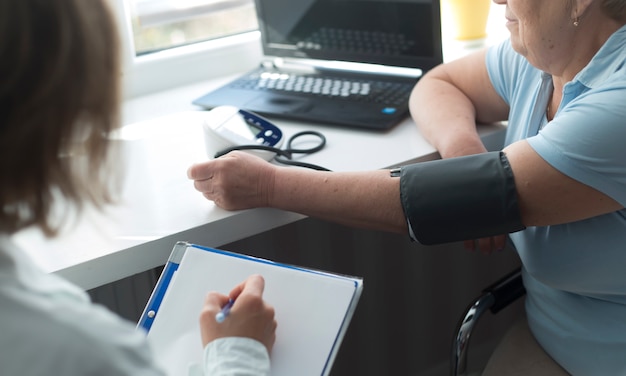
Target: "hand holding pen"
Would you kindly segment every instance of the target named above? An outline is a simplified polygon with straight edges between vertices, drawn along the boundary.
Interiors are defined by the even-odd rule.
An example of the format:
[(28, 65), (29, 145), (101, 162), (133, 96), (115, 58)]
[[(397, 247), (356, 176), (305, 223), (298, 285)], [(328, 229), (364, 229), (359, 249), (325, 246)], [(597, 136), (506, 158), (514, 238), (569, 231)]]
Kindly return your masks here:
[(252, 338), (264, 344), (270, 353), (275, 340), (276, 322), (274, 318), (274, 308), (266, 303), (262, 298), (264, 287), (264, 279), (259, 275), (253, 275), (232, 289), (228, 296), (215, 292), (210, 292), (207, 296), (200, 317), (201, 336), (204, 347), (213, 340), (218, 338), (235, 336)]
[(216, 315), (215, 318), (217, 323), (220, 323), (224, 321), (229, 314), (231, 309), (234, 304), (235, 300), (231, 298), (222, 308)]

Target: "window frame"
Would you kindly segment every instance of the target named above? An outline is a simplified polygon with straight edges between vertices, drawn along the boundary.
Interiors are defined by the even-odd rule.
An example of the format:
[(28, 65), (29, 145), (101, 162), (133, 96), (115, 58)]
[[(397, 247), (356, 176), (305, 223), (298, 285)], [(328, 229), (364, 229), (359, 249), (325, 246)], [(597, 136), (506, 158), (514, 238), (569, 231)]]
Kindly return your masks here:
[(127, 0), (109, 0), (117, 20), (121, 44), (123, 95), (124, 99), (129, 99), (173, 88), (240, 72), (252, 69), (258, 64), (262, 56), (259, 30), (173, 48), (136, 57), (133, 39), (130, 6)]
[(254, 5), (254, 0), (215, 0), (211, 1), (205, 0), (186, 0), (194, 2), (188, 3), (186, 7), (176, 7), (172, 4), (185, 0), (147, 0), (145, 4), (151, 4), (144, 6), (139, 6), (144, 3), (140, 0), (136, 1), (136, 11), (141, 23), (149, 26), (186, 20), (194, 18), (198, 16), (210, 14), (217, 11), (231, 9), (235, 7), (246, 5)]

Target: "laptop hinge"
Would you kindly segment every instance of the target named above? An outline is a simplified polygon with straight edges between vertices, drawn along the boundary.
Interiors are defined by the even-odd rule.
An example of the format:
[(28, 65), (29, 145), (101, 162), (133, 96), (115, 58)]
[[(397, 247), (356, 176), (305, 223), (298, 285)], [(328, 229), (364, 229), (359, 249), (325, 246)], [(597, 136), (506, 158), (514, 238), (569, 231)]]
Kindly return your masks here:
[(261, 63), (262, 66), (268, 68), (276, 68), (282, 70), (307, 74), (314, 74), (322, 71), (343, 72), (349, 73), (374, 74), (388, 75), (401, 77), (420, 78), (423, 74), (423, 70), (416, 68), (412, 68), (396, 67), (374, 64), (339, 61), (329, 61), (309, 59), (293, 59), (274, 57), (266, 60)]

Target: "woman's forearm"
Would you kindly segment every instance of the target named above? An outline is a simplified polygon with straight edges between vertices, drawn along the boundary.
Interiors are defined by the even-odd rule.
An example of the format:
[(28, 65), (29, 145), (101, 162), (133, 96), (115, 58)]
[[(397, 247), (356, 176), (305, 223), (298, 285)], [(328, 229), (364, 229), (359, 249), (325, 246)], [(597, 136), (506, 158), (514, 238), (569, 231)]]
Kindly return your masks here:
[(411, 114), (422, 134), (440, 153), (443, 158), (474, 154), (486, 151), (478, 134), (476, 127), (477, 123), (490, 123), (507, 119), (508, 107), (492, 86), (488, 74), (485, 63), (486, 51), (480, 51), (466, 57), (437, 67), (428, 72), (418, 83), (412, 93), (409, 103)]
[(407, 233), (407, 226), (400, 200), (399, 178), (391, 177), (388, 170), (344, 173), (321, 172), (302, 169), (286, 168), (278, 168), (276, 172), (272, 191), (269, 195), (269, 206), (300, 213), (314, 217), (320, 218), (350, 226), (401, 233)]
[[(425, 76), (413, 90), (410, 100), (411, 115), (423, 136), (437, 149), (443, 158), (479, 153), (486, 150), (476, 130), (476, 115), (472, 103), (460, 90), (449, 83), (437, 77)], [(434, 111), (433, 109), (445, 107), (446, 111)]]

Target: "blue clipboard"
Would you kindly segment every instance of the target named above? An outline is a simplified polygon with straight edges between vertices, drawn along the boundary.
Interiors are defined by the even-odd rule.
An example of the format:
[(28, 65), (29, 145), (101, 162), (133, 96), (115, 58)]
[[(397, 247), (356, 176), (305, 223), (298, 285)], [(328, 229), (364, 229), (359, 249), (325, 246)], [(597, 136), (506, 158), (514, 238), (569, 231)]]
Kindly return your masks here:
[(146, 331), (149, 331), (163, 300), (164, 296), (173, 277), (179, 267), (186, 249), (189, 244), (185, 242), (177, 242), (174, 247), (163, 270), (161, 275), (145, 308), (139, 320), (138, 326)]
[(138, 327), (146, 331), (157, 359), (162, 367), (170, 374), (181, 374), (183, 368), (202, 359), (202, 353), (197, 322), (203, 299), (210, 289), (226, 293), (250, 274), (262, 274), (266, 280), (264, 297), (276, 310), (276, 318), (278, 322), (277, 339), (272, 352), (272, 375), (328, 375), (357, 305), (363, 286), (363, 278), (278, 263), (268, 260), (211, 248), (185, 242), (178, 242), (174, 247), (152, 294), (138, 322)]

